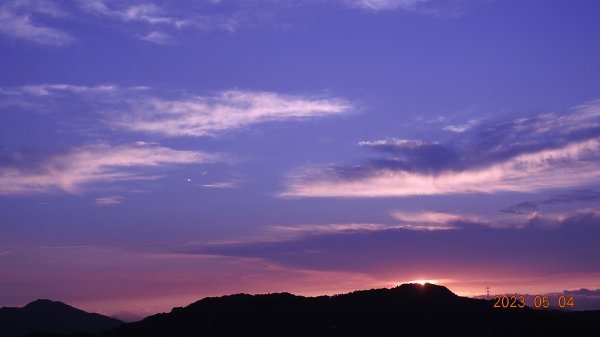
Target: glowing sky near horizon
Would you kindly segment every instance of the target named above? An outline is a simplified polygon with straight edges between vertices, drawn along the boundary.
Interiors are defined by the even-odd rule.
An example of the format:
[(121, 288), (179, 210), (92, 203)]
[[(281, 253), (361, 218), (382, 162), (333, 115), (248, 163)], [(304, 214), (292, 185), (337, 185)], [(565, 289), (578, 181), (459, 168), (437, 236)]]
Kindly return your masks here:
[(463, 295), (511, 292), (544, 293), (583, 288), (600, 289), (600, 110), (600, 3), (590, 0), (574, 1), (445, 0), (219, 1), (103, 0), (33, 1), (0, 1), (0, 306), (21, 306), (38, 298), (49, 298), (106, 314), (129, 312), (144, 315), (188, 304), (203, 297), (236, 293), (291, 292), (306, 295), (329, 294), (429, 280)]

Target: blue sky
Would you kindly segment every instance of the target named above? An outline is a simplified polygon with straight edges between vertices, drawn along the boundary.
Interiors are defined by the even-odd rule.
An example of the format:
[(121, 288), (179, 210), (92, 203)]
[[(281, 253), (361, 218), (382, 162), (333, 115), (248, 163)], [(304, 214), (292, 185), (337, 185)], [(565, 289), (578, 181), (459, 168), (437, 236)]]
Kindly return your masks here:
[(526, 291), (533, 293), (597, 287), (600, 281), (599, 250), (592, 239), (599, 234), (600, 175), (596, 169), (600, 159), (600, 27), (597, 1), (287, 0), (215, 1), (45, 1), (21, 0), (0, 3), (0, 271), (0, 305), (21, 305), (40, 297), (67, 301), (90, 310), (112, 313), (122, 310), (145, 314), (188, 303), (204, 296), (243, 292), (288, 291), (312, 295), (386, 286), (417, 279), (432, 279), (462, 294), (480, 294), (487, 285), (498, 291)]

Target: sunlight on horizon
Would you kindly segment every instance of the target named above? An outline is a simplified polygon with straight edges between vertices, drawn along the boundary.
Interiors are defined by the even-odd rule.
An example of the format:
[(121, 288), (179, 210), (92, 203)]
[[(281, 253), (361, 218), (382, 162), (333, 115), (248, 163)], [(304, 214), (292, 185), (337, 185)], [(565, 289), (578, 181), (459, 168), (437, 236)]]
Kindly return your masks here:
[(406, 282), (404, 282), (402, 283), (417, 284), (424, 285), (427, 283), (433, 284), (437, 284), (438, 282), (438, 280), (430, 279), (417, 279), (419, 280), (414, 280)]

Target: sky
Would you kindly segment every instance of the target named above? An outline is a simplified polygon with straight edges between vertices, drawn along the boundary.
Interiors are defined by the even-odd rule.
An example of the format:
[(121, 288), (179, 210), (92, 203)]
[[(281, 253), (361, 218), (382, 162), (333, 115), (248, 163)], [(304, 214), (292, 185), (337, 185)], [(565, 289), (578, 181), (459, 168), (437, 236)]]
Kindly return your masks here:
[(87, 310), (108, 314), (131, 313), (143, 316), (188, 304), (204, 297), (238, 293), (290, 292), (307, 296), (393, 286), (415, 280), (430, 280), (463, 295), (514, 292), (535, 294), (600, 286), (600, 125), (600, 2), (593, 0), (327, 0), (178, 0), (17, 0), (0, 2), (0, 306), (21, 306), (38, 298), (60, 300)]

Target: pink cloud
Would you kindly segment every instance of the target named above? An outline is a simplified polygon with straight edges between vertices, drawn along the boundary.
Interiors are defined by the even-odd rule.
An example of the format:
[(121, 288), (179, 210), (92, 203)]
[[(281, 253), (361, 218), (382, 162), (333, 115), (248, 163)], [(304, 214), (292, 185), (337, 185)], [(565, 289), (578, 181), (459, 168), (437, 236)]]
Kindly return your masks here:
[(142, 142), (133, 144), (116, 146), (102, 144), (90, 145), (77, 148), (63, 154), (56, 155), (46, 159), (35, 167), (24, 168), (8, 166), (0, 167), (0, 194), (28, 194), (47, 193), (55, 191), (61, 191), (73, 194), (80, 193), (85, 186), (92, 183), (102, 183), (118, 181), (146, 179), (156, 179), (157, 177), (144, 174), (132, 169), (176, 165), (207, 163), (219, 160), (218, 156), (202, 152), (192, 151), (181, 151)]
[(119, 196), (109, 196), (105, 197), (100, 197), (95, 199), (95, 204), (100, 205), (114, 205), (121, 204), (123, 199), (123, 197)]
[(0, 8), (0, 32), (4, 34), (15, 38), (27, 40), (40, 44), (54, 46), (62, 46), (71, 43), (76, 40), (69, 33), (50, 27), (39, 24), (32, 21), (29, 15), (23, 15), (15, 13), (4, 8)]
[(416, 172), (401, 170), (381, 169), (370, 172), (366, 176), (353, 179), (335, 177), (328, 167), (314, 167), (301, 170), (288, 178), (286, 190), (279, 194), (283, 197), (393, 197), (466, 193), (531, 192), (549, 189), (579, 186), (595, 181), (600, 177), (596, 162), (584, 160), (588, 156), (598, 154), (600, 150), (600, 141), (594, 139), (568, 144), (559, 148), (542, 150), (518, 155), (503, 161), (492, 163), (482, 167), (469, 168), (462, 170), (449, 170), (438, 173)]
[(278, 121), (305, 119), (345, 113), (350, 109), (349, 103), (339, 99), (314, 99), (305, 97), (284, 95), (270, 92), (261, 92), (233, 90), (223, 92), (213, 97), (198, 96), (176, 100), (164, 100), (156, 98), (149, 98), (137, 103), (132, 110), (113, 118), (109, 122), (112, 126), (137, 131), (141, 131), (172, 136), (202, 136), (213, 135), (218, 132), (241, 128), (260, 123)]

